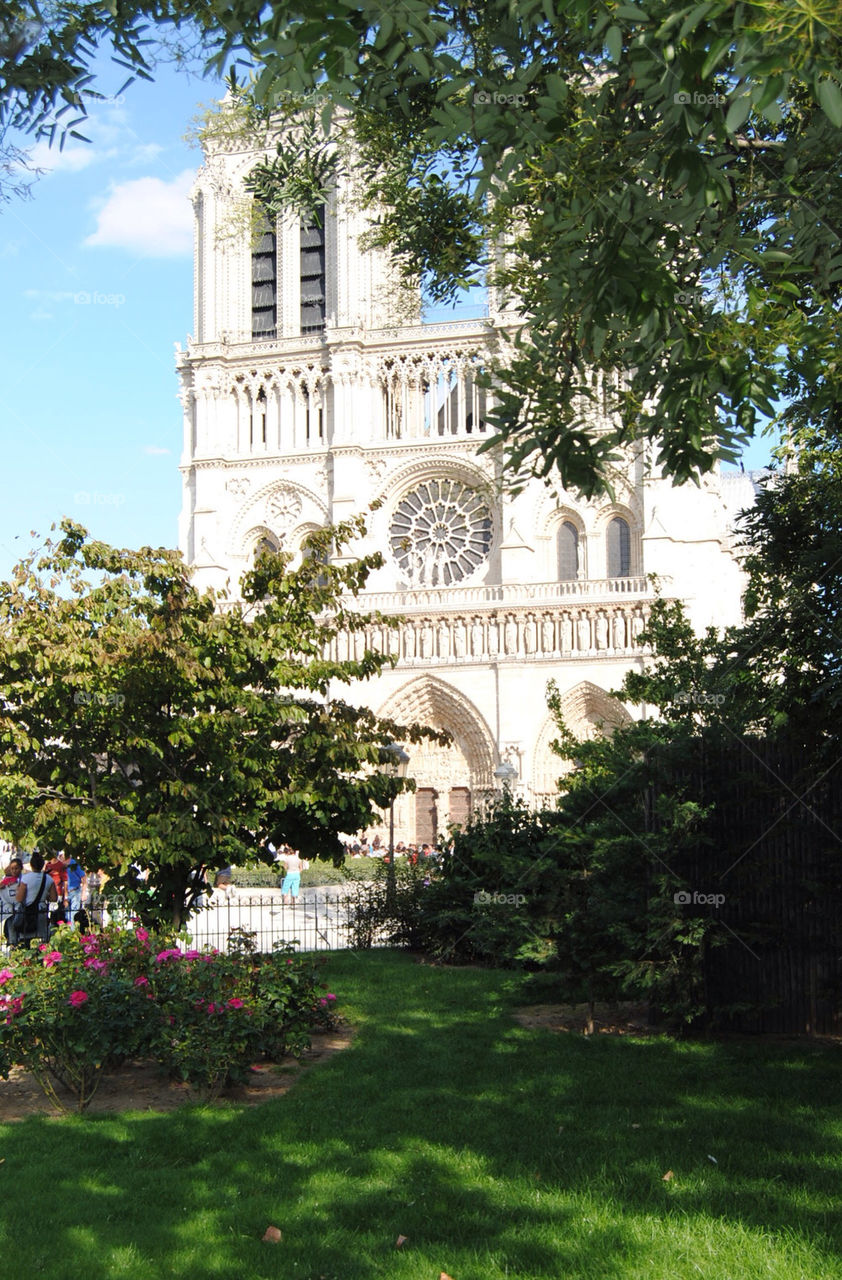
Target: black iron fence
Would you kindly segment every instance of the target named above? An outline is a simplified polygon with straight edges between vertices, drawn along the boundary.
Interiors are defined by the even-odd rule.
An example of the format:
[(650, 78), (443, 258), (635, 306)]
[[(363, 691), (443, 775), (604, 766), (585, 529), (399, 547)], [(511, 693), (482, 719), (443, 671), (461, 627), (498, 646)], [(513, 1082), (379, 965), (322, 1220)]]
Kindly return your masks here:
[[(191, 915), (185, 927), (188, 940), (182, 944), (184, 948), (213, 949), (223, 952), (243, 949), (263, 953), (270, 952), (276, 944), (287, 943), (302, 951), (326, 951), (388, 946), (394, 944), (390, 930), (380, 922), (383, 888), (368, 884), (303, 890), (293, 902), (285, 902), (278, 890), (217, 890), (200, 900), (198, 910)], [(96, 928), (112, 923), (128, 925), (138, 909), (119, 898), (107, 897), (93, 899), (87, 908), (92, 926)]]

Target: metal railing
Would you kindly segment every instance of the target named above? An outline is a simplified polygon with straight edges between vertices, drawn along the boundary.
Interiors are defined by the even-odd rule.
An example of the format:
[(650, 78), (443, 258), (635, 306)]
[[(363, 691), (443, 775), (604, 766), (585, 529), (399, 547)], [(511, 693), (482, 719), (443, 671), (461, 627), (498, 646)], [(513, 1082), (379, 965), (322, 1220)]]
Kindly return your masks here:
[[(345, 885), (315, 889), (303, 889), (297, 899), (286, 903), (277, 889), (216, 891), (199, 901), (199, 908), (190, 917), (184, 929), (189, 939), (181, 943), (182, 949), (215, 949), (221, 952), (249, 950), (267, 954), (278, 944), (291, 944), (301, 951), (328, 951), (390, 945), (386, 930), (373, 930), (363, 920), (369, 920), (380, 890), (372, 885), (358, 884), (350, 888)], [(118, 898), (94, 899), (88, 908), (92, 928), (98, 928), (111, 923), (128, 925), (137, 914), (137, 908)]]

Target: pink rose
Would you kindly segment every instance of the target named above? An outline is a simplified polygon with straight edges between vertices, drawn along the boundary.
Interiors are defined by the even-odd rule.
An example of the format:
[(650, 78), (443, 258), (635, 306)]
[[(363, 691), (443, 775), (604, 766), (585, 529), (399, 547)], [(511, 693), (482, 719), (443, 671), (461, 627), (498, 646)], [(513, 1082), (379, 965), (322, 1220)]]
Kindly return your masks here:
[(241, 999), (236, 997), (228, 1000), (227, 1004), (229, 1008), (236, 1009), (242, 1008), (244, 1005), (244, 1001)]
[(52, 951), (44, 956), (44, 967), (47, 968), (52, 967), (62, 960), (62, 953), (56, 951)]
[(69, 1003), (72, 1007), (76, 1008), (87, 1002), (89, 998), (88, 993), (83, 990), (77, 990), (72, 992), (69, 998)]
[(135, 929), (135, 937), (139, 942), (144, 943), (147, 941), (149, 936), (148, 931), (140, 927)]
[(148, 986), (148, 978), (143, 975), (139, 975), (134, 981), (134, 985), (139, 987), (144, 986)]
[(0, 973), (0, 985), (3, 985), (11, 979), (14, 975), (13, 971), (5, 967)]

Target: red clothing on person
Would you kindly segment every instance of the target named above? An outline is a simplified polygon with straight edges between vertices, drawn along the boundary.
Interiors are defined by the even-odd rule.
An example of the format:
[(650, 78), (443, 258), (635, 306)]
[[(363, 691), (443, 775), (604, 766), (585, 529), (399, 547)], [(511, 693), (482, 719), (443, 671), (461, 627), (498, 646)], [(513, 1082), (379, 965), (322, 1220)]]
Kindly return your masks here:
[(67, 889), (67, 879), (68, 879), (66, 866), (63, 860), (55, 858), (45, 864), (44, 870), (52, 879), (55, 885), (59, 901), (61, 901), (66, 897)]

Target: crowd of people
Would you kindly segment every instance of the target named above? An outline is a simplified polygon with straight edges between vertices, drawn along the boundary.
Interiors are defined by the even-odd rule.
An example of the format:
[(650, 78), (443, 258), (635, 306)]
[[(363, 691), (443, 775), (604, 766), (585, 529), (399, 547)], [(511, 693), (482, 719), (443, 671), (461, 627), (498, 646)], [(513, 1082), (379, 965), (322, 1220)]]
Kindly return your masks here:
[[(346, 844), (346, 851), (348, 856), (353, 858), (362, 857), (369, 857), (380, 858), (388, 862), (390, 857), (388, 847), (382, 843), (379, 836), (375, 835), (370, 841), (366, 836), (361, 840), (355, 840)], [(426, 858), (435, 857), (435, 849), (427, 842), (419, 846), (414, 843), (406, 844), (401, 840), (394, 845), (395, 859), (407, 858), (410, 864), (414, 866), (422, 862)]]
[(8, 946), (27, 945), (33, 938), (47, 942), (52, 931), (60, 924), (77, 926), (86, 931), (89, 925), (87, 910), (90, 886), (88, 873), (75, 856), (62, 850), (52, 853), (47, 859), (39, 849), (27, 854), (6, 845), (4, 856), (7, 862), (0, 884), (0, 933)]

